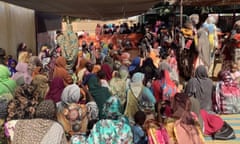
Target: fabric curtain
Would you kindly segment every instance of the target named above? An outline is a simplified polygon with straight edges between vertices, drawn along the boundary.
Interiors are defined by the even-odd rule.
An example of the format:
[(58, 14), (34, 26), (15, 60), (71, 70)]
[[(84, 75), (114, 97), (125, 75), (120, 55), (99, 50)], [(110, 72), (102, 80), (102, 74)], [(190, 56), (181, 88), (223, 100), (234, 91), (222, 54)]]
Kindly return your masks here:
[(31, 49), (34, 55), (36, 51), (36, 46), (35, 25), (35, 14), (34, 10), (27, 9), (0, 1), (0, 21), (1, 19), (0, 26), (0, 47), (6, 50), (6, 55), (12, 55), (15, 59), (16, 57), (16, 50), (18, 45), (22, 42), (26, 43), (27, 47)]

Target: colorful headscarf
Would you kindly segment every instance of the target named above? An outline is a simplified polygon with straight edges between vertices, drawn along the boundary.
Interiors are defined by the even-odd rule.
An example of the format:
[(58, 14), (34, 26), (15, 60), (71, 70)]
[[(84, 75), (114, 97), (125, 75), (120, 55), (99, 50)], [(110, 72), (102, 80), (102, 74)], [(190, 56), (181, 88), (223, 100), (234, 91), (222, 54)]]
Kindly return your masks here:
[(62, 126), (58, 123), (53, 120), (56, 120), (56, 108), (54, 102), (50, 100), (47, 100), (40, 103), (36, 110), (36, 119), (18, 120), (17, 121), (14, 128), (14, 124), (10, 127), (9, 127), (13, 121), (8, 122), (6, 126), (7, 130), (11, 130), (12, 127), (13, 128), (13, 136), (9, 135), (14, 138), (12, 138), (12, 143), (22, 143), (26, 144), (35, 143), (45, 143), (60, 144), (67, 143), (66, 140)]
[(219, 74), (219, 79), (225, 83), (233, 83), (233, 79), (231, 75), (230, 71), (221, 71)]
[(101, 144), (105, 143), (110, 144), (123, 144), (121, 143), (128, 144), (132, 144), (133, 142), (133, 136), (132, 131), (127, 118), (123, 117), (121, 113), (120, 112), (121, 106), (119, 100), (115, 97), (110, 97), (106, 102), (103, 109), (105, 119), (103, 119), (97, 122), (94, 126), (87, 140), (87, 143), (96, 143)]
[(145, 75), (142, 73), (138, 72), (133, 75), (131, 80), (133, 81), (131, 82), (135, 82), (133, 83), (138, 82), (143, 82)]
[(15, 95), (14, 99), (9, 102), (8, 107), (8, 112), (7, 121), (15, 119), (27, 119), (34, 118), (35, 112), (37, 107), (39, 103), (39, 94), (35, 92), (35, 90), (34, 86), (33, 86), (25, 84), (16, 88)]
[(169, 71), (165, 70), (163, 72), (163, 78), (161, 78), (160, 82), (160, 86), (162, 94), (162, 99), (165, 100), (171, 100), (171, 98), (173, 98), (177, 91), (177, 87), (175, 83), (171, 80)]
[(16, 67), (13, 67), (12, 66), (13, 63), (15, 63), (15, 66), (17, 65), (17, 61), (13, 59), (9, 59), (8, 62), (8, 67), (11, 73), (11, 77), (12, 76), (17, 72)]
[(130, 72), (134, 70), (139, 67), (140, 67), (141, 59), (140, 57), (137, 57), (133, 59), (131, 65), (130, 64), (128, 71), (129, 69), (129, 73)]
[(122, 110), (121, 104), (118, 98), (114, 96), (113, 96), (109, 98), (106, 102), (103, 107), (103, 118), (107, 119), (111, 119), (116, 120), (120, 118), (120, 116), (122, 116), (121, 112)]
[(37, 75), (36, 75), (32, 81), (32, 83), (31, 83), (35, 88), (35, 92), (39, 93), (40, 98), (41, 100), (45, 99), (45, 97), (49, 89), (48, 80), (47, 76), (43, 75), (39, 75), (41, 74)]

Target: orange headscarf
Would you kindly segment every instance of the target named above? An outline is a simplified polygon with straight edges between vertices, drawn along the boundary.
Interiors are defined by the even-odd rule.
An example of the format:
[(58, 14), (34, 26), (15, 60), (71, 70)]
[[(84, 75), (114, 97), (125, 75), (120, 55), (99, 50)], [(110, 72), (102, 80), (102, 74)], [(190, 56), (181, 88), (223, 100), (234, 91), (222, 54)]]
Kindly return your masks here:
[(68, 72), (67, 73), (66, 67), (67, 63), (66, 65), (66, 59), (63, 57), (61, 56), (57, 58), (55, 64), (54, 72), (53, 74), (53, 78), (58, 77), (63, 79), (65, 84), (65, 85), (70, 84), (72, 83), (72, 79)]
[(158, 68), (160, 63), (160, 59), (158, 55), (160, 55), (158, 53), (160, 52), (156, 49), (152, 49), (149, 54), (149, 56), (153, 61), (154, 66)]

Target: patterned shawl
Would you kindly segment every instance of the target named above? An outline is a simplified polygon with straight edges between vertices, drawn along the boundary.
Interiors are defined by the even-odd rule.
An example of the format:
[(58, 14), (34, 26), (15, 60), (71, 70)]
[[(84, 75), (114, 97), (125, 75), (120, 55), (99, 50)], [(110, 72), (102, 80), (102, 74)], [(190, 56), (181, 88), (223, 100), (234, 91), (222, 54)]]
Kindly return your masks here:
[(132, 144), (133, 142), (133, 135), (128, 121), (125, 117), (124, 118), (120, 112), (121, 110), (121, 106), (120, 102), (117, 97), (112, 97), (107, 100), (107, 101), (104, 106), (103, 110), (105, 119), (98, 121), (94, 126), (87, 140), (87, 143), (109, 144)]
[(8, 107), (8, 112), (7, 121), (15, 119), (24, 119), (33, 118), (35, 113), (36, 108), (39, 102), (39, 93), (36, 93), (34, 87), (26, 84), (23, 85), (16, 88), (15, 95), (14, 99), (9, 102)]
[(41, 74), (37, 75), (36, 75), (32, 81), (32, 84), (35, 88), (35, 92), (39, 93), (40, 98), (41, 100), (45, 99), (45, 97), (49, 89), (48, 80), (47, 76), (43, 75), (39, 75)]
[(41, 142), (45, 135), (50, 129), (53, 124), (54, 121), (41, 119), (34, 119), (30, 120), (20, 120), (16, 123), (14, 131), (14, 135), (12, 143), (15, 144), (20, 144), (18, 143), (25, 144), (37, 144), (41, 143)]
[(52, 120), (56, 120), (56, 107), (53, 101), (49, 100), (44, 100), (46, 101), (41, 102), (37, 108), (36, 111), (36, 115), (37, 119), (25, 120), (18, 120), (13, 131), (14, 131), (14, 134), (12, 143), (15, 144), (21, 143), (24, 144), (33, 144), (46, 143), (57, 144), (65, 142), (66, 144), (66, 138), (64, 138), (64, 133), (62, 127), (57, 123)]

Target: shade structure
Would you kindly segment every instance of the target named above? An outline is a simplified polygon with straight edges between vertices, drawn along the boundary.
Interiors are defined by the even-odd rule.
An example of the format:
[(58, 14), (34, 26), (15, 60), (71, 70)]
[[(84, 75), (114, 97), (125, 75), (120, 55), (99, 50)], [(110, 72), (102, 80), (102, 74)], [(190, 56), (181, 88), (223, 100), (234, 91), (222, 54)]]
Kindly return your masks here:
[(27, 8), (33, 9), (37, 11), (50, 13), (67, 16), (76, 16), (76, 17), (92, 19), (105, 20), (113, 19), (126, 18), (130, 16), (134, 16), (145, 12), (150, 8), (161, 1), (158, 0), (1, 0), (10, 3)]
[[(214, 6), (229, 5), (235, 5), (240, 4), (240, 0), (182, 0), (182, 5), (187, 6)], [(171, 4), (179, 4), (181, 0), (164, 0), (164, 2), (169, 2)]]
[(183, 0), (183, 5), (196, 6), (214, 6), (229, 5), (233, 5), (240, 4), (240, 1), (238, 0)]

